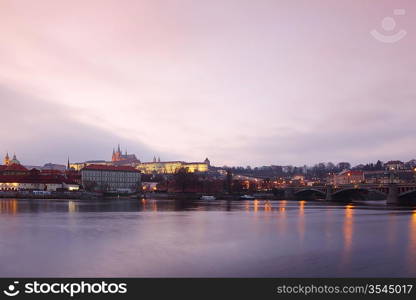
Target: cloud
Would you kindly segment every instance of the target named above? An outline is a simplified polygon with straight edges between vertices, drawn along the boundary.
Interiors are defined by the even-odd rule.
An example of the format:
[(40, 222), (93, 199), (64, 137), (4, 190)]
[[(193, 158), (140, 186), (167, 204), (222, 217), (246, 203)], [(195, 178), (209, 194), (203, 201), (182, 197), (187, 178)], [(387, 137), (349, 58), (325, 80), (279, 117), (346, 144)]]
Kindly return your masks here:
[[(51, 159), (73, 153), (74, 160), (106, 158), (116, 142), (126, 144), (141, 157), (153, 157), (153, 152), (165, 159), (200, 160), (208, 156), (214, 164), (300, 164), (326, 160), (367, 160), (393, 156), (413, 157), (414, 144), (411, 140), (416, 81), (415, 36), (412, 32), (416, 21), (407, 15), (397, 19), (397, 25), (409, 31), (408, 36), (398, 44), (388, 45), (375, 41), (368, 32), (374, 28), (380, 29), (380, 21), (397, 7), (391, 1), (381, 0), (374, 4), (339, 1), (277, 1), (262, 0), (254, 2), (231, 1), (122, 1), (73, 1), (69, 3), (47, 0), (33, 2), (17, 1), (2, 1), (0, 12), (0, 81), (5, 96), (2, 100), (10, 111), (25, 117), (12, 125), (16, 135), (6, 137), (4, 149), (19, 148), (30, 160), (45, 160), (45, 145), (37, 142), (47, 142)], [(13, 121), (9, 115), (0, 122), (2, 133)], [(401, 1), (401, 5), (410, 12), (416, 5), (411, 1)]]
[(72, 162), (96, 159), (103, 159), (107, 160), (111, 158), (112, 148), (119, 143), (130, 152), (136, 153), (140, 159), (148, 160), (154, 155), (154, 151), (140, 141), (126, 139), (107, 131), (81, 123), (72, 117), (73, 112), (63, 105), (54, 103), (47, 100), (34, 97), (29, 94), (23, 94), (4, 86), (0, 84), (0, 96), (2, 108), (0, 132), (1, 140), (1, 152), (16, 153), (21, 162), (27, 164), (42, 164), (48, 162), (65, 163), (69, 155)]

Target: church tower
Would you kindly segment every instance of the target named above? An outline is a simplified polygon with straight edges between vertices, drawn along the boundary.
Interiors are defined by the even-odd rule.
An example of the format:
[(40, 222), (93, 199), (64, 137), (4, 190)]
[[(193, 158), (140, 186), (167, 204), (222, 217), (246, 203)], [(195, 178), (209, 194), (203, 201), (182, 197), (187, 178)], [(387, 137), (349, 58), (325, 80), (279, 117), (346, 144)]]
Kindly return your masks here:
[(112, 156), (112, 160), (113, 162), (117, 160), (116, 159), (115, 149), (113, 148)]
[(9, 152), (7, 152), (5, 157), (3, 161), (4, 166), (5, 165), (9, 165), (10, 163), (10, 159), (8, 153)]
[(12, 160), (8, 162), (10, 163), (8, 164), (15, 164), (20, 165), (20, 163), (15, 154), (14, 153)]
[[(113, 162), (117, 162), (123, 160), (123, 154), (120, 147), (120, 145), (119, 143), (116, 152), (113, 147), (112, 160)], [(126, 157), (127, 155), (127, 148), (126, 150)]]

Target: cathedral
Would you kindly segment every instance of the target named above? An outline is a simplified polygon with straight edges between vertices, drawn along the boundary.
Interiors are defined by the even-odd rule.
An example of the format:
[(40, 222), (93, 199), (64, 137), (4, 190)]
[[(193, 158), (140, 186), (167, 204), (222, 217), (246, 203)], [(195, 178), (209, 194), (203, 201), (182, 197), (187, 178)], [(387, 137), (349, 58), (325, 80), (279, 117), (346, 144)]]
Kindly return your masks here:
[(125, 154), (123, 154), (120, 148), (120, 146), (119, 144), (116, 152), (114, 148), (113, 150), (112, 157), (112, 163), (115, 164), (129, 164), (140, 163), (140, 160), (137, 159), (135, 155), (136, 154), (128, 154), (126, 149)]

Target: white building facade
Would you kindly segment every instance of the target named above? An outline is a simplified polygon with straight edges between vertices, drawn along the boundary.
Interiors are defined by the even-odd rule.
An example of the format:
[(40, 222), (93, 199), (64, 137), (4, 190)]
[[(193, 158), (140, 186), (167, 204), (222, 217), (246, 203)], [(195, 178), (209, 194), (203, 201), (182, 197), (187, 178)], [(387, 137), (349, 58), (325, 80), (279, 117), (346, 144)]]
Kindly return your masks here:
[(95, 165), (89, 165), (81, 169), (81, 178), (83, 187), (87, 190), (106, 191), (129, 191), (133, 192), (138, 190), (141, 186), (141, 173), (136, 169), (129, 166), (117, 166)]

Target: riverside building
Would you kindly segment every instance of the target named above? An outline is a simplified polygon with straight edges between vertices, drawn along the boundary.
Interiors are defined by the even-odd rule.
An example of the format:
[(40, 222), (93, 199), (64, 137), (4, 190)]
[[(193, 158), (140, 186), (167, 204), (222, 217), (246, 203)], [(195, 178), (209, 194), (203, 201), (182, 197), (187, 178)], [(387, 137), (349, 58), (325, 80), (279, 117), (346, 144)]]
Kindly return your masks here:
[(134, 192), (138, 190), (141, 185), (141, 178), (140, 171), (130, 166), (119, 166), (97, 165), (92, 164), (81, 169), (81, 178), (84, 189), (92, 191), (113, 191)]

